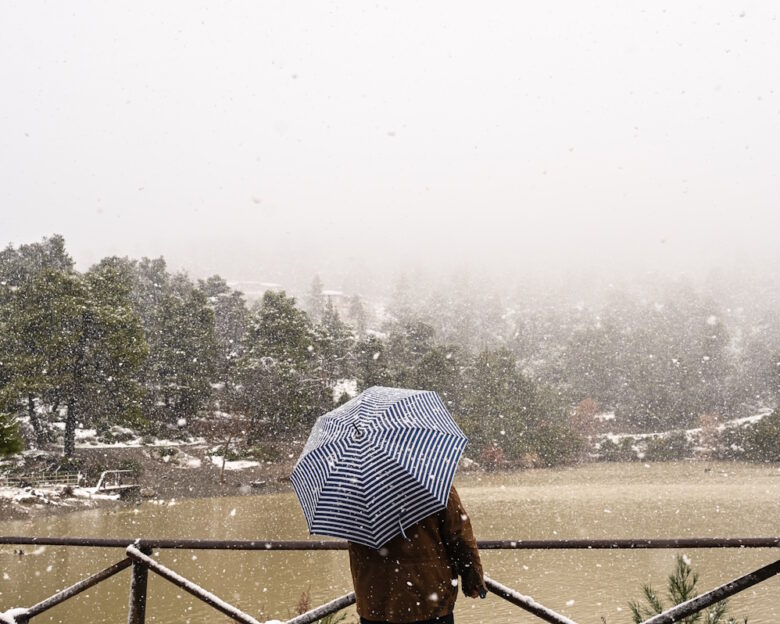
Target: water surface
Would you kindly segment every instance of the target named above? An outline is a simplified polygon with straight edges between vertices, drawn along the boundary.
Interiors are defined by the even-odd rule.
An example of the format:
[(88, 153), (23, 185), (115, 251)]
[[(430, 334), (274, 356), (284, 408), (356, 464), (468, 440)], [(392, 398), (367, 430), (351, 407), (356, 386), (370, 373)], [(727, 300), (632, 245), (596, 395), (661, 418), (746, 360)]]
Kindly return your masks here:
[[(526, 471), (512, 474), (460, 474), (455, 481), (480, 539), (514, 539), (709, 537), (775, 536), (780, 532), (780, 467), (735, 464), (671, 463), (667, 464), (595, 464), (571, 469)], [(663, 591), (677, 552), (670, 550), (606, 551), (515, 551), (483, 551), (483, 565), (490, 576), (583, 624), (631, 622), (627, 601), (640, 595), (642, 585), (648, 583)], [(138, 506), (88, 511), (53, 517), (0, 523), (2, 535), (29, 535), (233, 539), (307, 539), (306, 525), (293, 493), (144, 503)], [(156, 554), (161, 562), (259, 619), (291, 617), (303, 591), (309, 591), (313, 606), (352, 590), (346, 552), (251, 552), (169, 551)], [(122, 549), (85, 549), (25, 546), (25, 556), (14, 555), (12, 546), (0, 547), (0, 610), (32, 604), (123, 557)], [(130, 573), (125, 572), (39, 617), (34, 622), (88, 621), (96, 624), (126, 622)], [(700, 576), (701, 592), (779, 558), (779, 549), (686, 550)], [(150, 574), (147, 622), (225, 622), (229, 620), (154, 574)], [(780, 577), (775, 577), (732, 599), (732, 615), (749, 615), (751, 624), (780, 623)], [(455, 611), (458, 623), (539, 621), (494, 596), (479, 602), (460, 597)]]

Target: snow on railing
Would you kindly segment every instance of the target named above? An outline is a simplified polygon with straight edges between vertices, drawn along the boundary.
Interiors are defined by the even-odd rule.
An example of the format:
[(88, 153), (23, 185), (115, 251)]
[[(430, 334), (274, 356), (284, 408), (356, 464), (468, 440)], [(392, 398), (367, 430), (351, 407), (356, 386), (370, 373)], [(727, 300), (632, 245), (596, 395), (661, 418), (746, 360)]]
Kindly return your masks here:
[[(326, 541), (313, 542), (186, 540), (124, 540), (113, 538), (0, 537), (0, 544), (28, 544), (103, 547), (126, 547), (126, 558), (28, 608), (13, 608), (0, 613), (0, 624), (28, 624), (31, 619), (120, 572), (132, 566), (128, 624), (144, 624), (145, 619), (148, 570), (154, 572), (237, 622), (245, 624), (262, 624), (258, 620), (153, 559), (152, 548), (171, 548), (237, 550), (340, 550), (346, 548), (346, 542)], [(677, 548), (683, 545), (690, 548), (777, 548), (780, 544), (780, 537), (767, 538), (706, 538), (623, 540), (599, 540), (499, 541), (479, 542), (480, 548), (493, 549), (568, 549), (591, 548), (617, 549), (626, 548)], [(647, 620), (642, 624), (673, 624), (726, 598), (780, 573), (780, 559)], [(486, 586), (494, 594), (552, 624), (577, 624), (573, 620), (486, 576)], [(283, 623), (277, 620), (269, 620), (264, 624), (310, 624), (355, 603), (355, 593), (349, 593)]]
[(544, 620), (553, 624), (577, 624), (576, 622), (542, 605), (529, 596), (524, 595), (501, 584), (485, 576), (485, 583), (488, 590), (511, 603), (518, 606)]

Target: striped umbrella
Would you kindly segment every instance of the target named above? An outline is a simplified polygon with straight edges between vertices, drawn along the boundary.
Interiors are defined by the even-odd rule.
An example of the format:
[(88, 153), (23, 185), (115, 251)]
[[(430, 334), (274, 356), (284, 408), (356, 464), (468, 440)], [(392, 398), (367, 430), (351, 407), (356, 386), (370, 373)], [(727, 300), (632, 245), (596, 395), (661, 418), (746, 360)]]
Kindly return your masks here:
[(291, 480), (307, 521), (310, 533), (337, 537), (377, 548), (418, 521), (446, 507), (452, 479), (467, 439), (435, 392), (400, 389), (375, 386), (317, 420), (291, 475)]

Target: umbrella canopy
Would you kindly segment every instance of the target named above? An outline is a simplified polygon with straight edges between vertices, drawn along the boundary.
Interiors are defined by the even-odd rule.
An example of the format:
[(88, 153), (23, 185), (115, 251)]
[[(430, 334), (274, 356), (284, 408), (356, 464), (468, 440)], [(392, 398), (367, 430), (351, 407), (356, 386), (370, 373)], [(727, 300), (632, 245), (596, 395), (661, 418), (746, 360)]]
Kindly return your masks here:
[(337, 537), (377, 548), (418, 521), (446, 507), (452, 479), (467, 439), (435, 392), (400, 389), (375, 386), (317, 420), (290, 478), (304, 512), (310, 533)]

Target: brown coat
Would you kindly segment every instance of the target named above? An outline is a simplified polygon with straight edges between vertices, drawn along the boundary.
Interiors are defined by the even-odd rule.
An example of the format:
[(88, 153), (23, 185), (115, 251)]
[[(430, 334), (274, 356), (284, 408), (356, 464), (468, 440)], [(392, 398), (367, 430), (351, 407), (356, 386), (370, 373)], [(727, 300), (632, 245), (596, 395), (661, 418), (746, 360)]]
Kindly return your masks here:
[(464, 594), (469, 594), (484, 588), (483, 573), (476, 542), (469, 519), (453, 486), (450, 491), (447, 507), (405, 530), (406, 536), (398, 535), (378, 549), (350, 542), (349, 547), (350, 564), (356, 596), (358, 614), (365, 619), (403, 624), (443, 616), (452, 612), (457, 595), (457, 577), (461, 575)]

